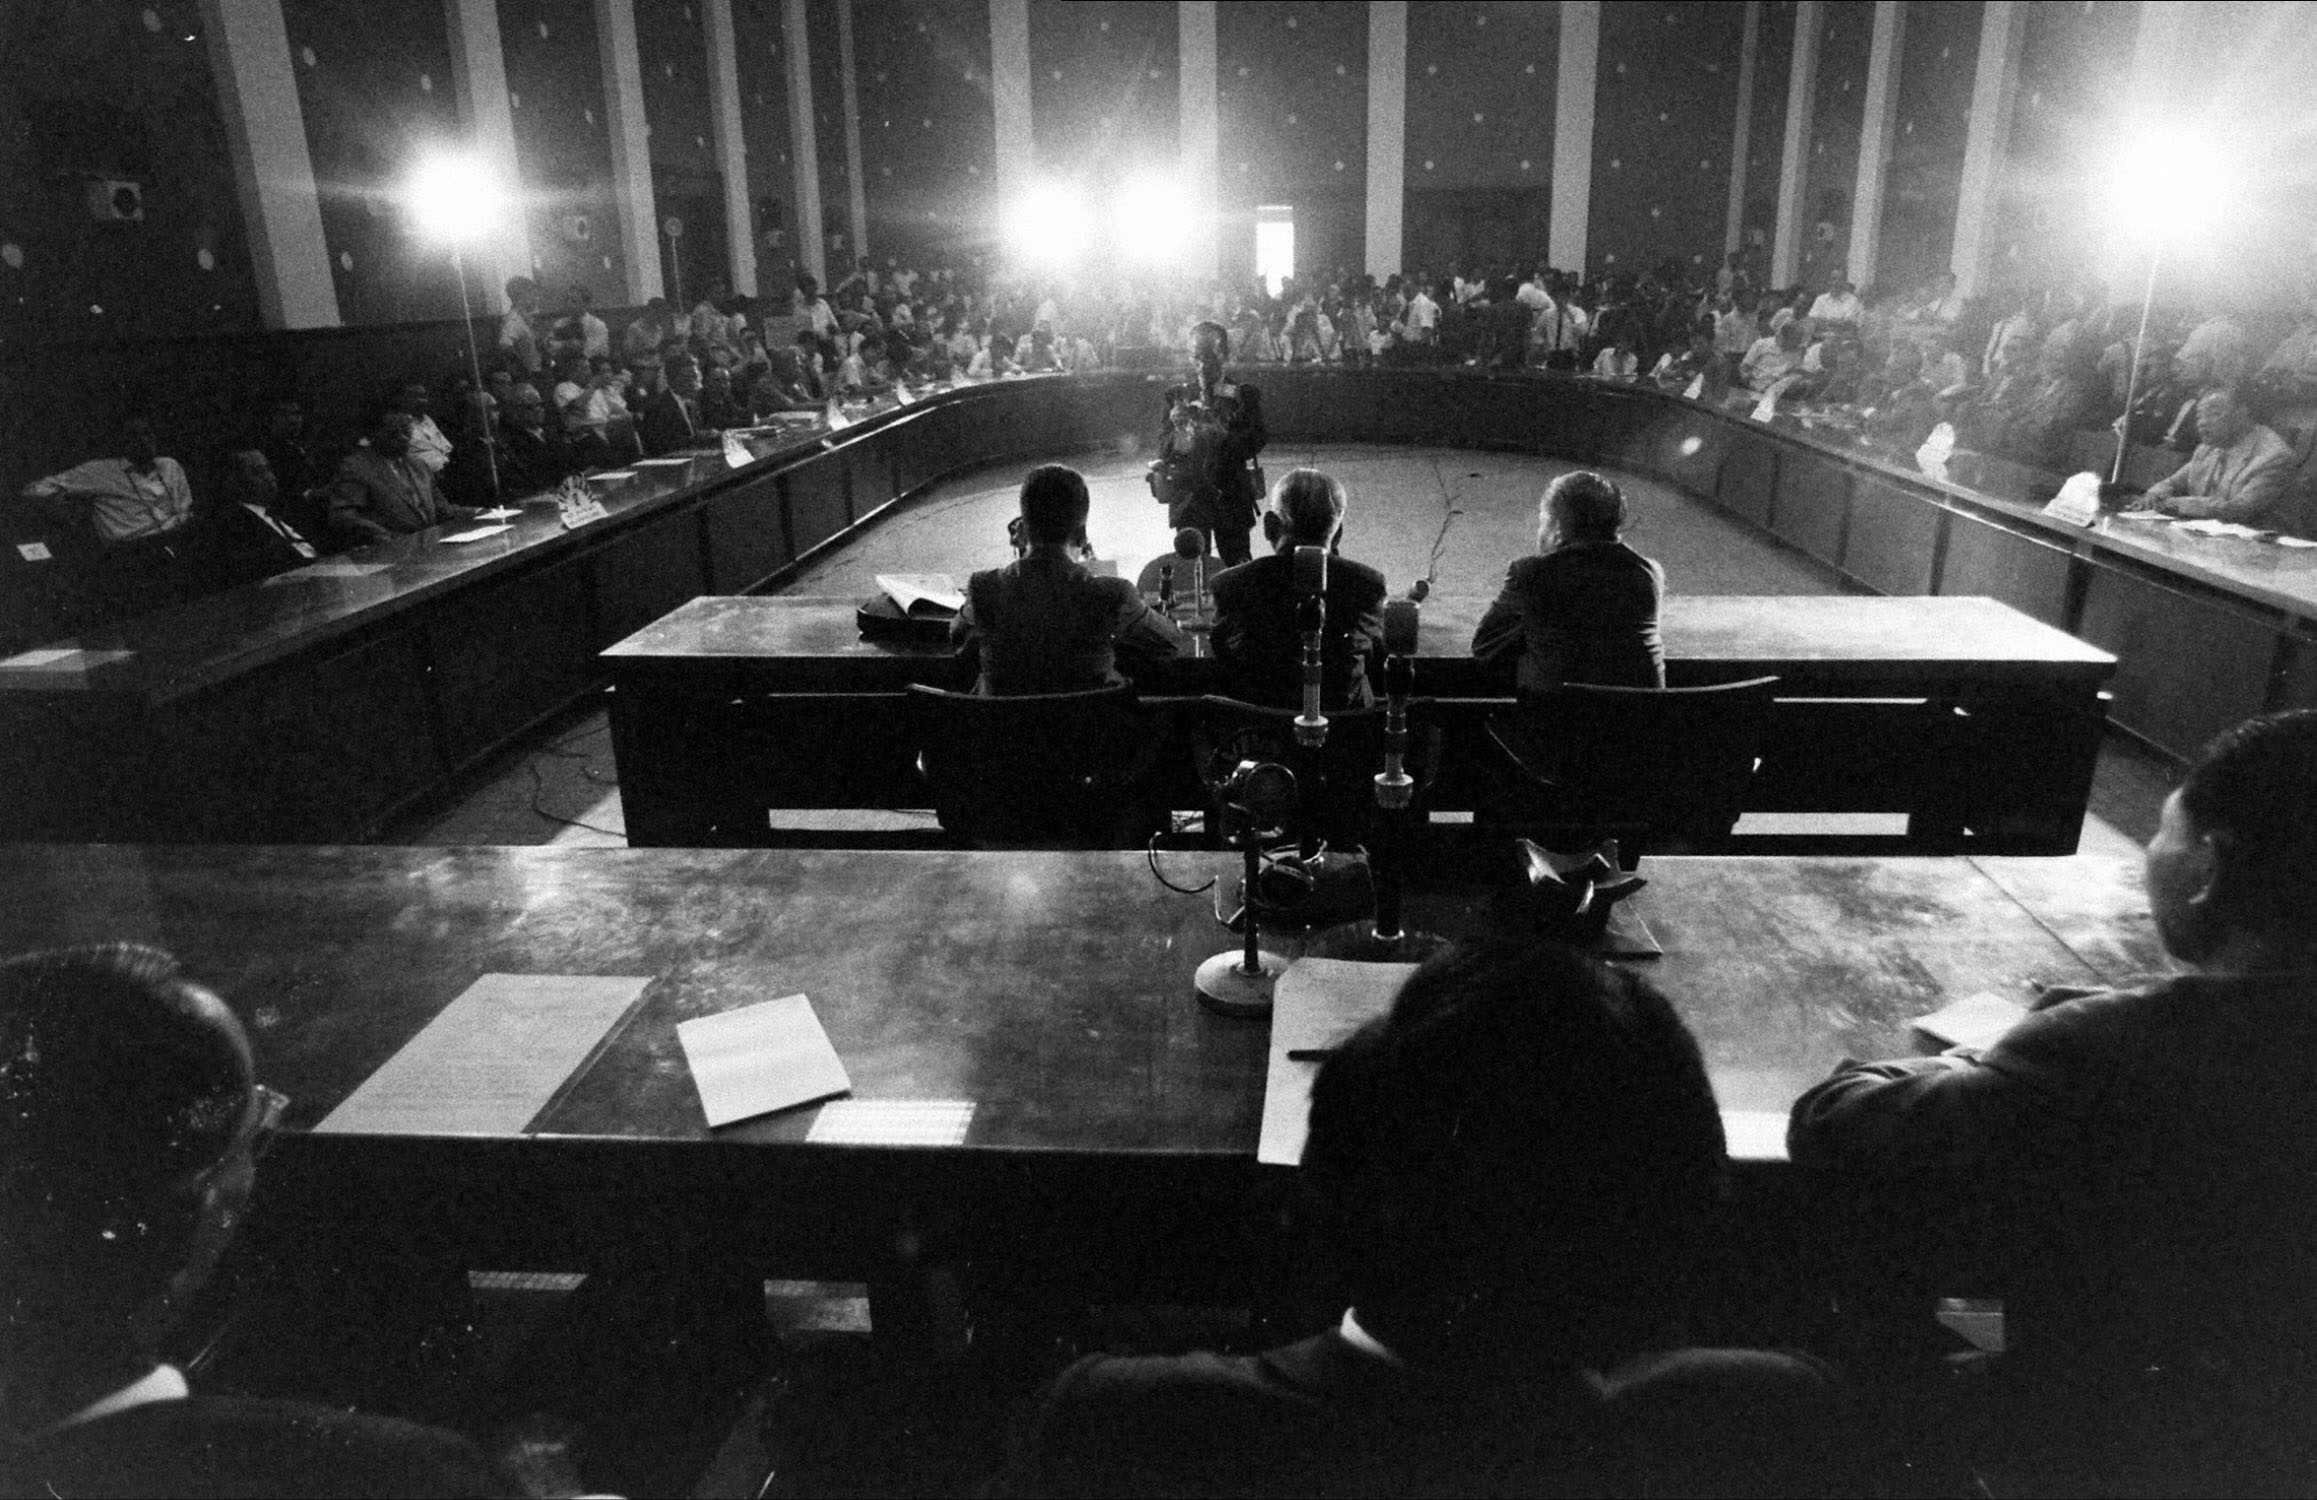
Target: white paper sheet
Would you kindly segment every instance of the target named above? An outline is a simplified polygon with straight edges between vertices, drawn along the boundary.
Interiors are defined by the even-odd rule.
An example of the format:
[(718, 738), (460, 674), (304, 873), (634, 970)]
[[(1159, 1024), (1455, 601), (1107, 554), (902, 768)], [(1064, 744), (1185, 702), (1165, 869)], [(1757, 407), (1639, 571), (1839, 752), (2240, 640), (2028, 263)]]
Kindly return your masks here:
[(2292, 535), (2279, 535), (2273, 539), (2276, 545), (2291, 549), (2306, 549), (2317, 548), (2317, 541)]
[(466, 531), (444, 535), (438, 539), (447, 544), (464, 544), (471, 543), (512, 530), (511, 526), (503, 524), (473, 528)]
[(586, 476), (590, 482), (615, 482), (636, 478), (634, 469), (620, 469), (622, 470), (603, 471)]
[(2029, 1013), (2023, 1006), (1990, 992), (1982, 991), (1955, 1001), (1938, 1010), (1915, 1018), (1910, 1024), (1918, 1032), (1942, 1047), (1961, 1046), (1982, 1049), (1992, 1046)]
[(795, 994), (717, 1015), (678, 1024), (678, 1037), (711, 1128), (849, 1092), (850, 1079), (805, 995)]
[(336, 580), (366, 577), (389, 571), (393, 564), (377, 562), (373, 563), (319, 563), (277, 575), (265, 580), (265, 586), (275, 586), (312, 581)]
[(487, 520), (505, 520), (520, 516), (520, 509), (502, 506), (481, 511), (478, 515), (478, 519)]
[(1318, 1061), (1289, 1058), (1289, 1052), (1332, 1047), (1368, 1020), (1385, 1013), (1415, 966), (1305, 958), (1292, 964), (1276, 983), (1263, 1122), (1258, 1158), (1263, 1165), (1299, 1165), (1307, 1133), (1311, 1083)]
[(485, 974), (475, 981), (315, 1128), (324, 1133), (456, 1135), (509, 1135), (521, 1132), (651, 982), (645, 977)]
[(1721, 1114), (1725, 1134), (1726, 1154), (1732, 1161), (1762, 1161), (1779, 1162), (1787, 1159), (1785, 1142), (1789, 1118), (1787, 1112), (1723, 1110)]
[(0, 668), (41, 669), (52, 669), (76, 658), (81, 654), (79, 648), (42, 648), (22, 652), (0, 660)]
[(671, 457), (650, 458), (638, 460), (634, 466), (639, 469), (681, 466), (687, 466), (693, 461), (688, 457)]

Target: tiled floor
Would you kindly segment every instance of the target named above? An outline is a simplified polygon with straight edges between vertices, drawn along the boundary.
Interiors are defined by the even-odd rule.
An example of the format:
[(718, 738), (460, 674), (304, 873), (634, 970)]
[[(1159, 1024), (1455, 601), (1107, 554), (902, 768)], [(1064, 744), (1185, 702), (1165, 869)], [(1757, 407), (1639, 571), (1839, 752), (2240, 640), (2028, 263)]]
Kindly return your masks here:
[[(1351, 489), (1345, 551), (1381, 568), (1396, 586), (1428, 573), (1442, 595), (1491, 595), (1508, 560), (1534, 547), (1537, 498), (1565, 463), (1526, 456), (1449, 449), (1297, 446), (1271, 449), (1264, 457), (1274, 480), (1298, 464), (1322, 467)], [(390, 841), (423, 845), (559, 845), (625, 847), (624, 830), (606, 718), (599, 704), (582, 705), (486, 770), (456, 801), (393, 832)], [(786, 591), (853, 598), (873, 593), (876, 573), (946, 572), (958, 577), (1006, 561), (1005, 531), (1022, 465), (970, 472), (939, 484), (812, 563)], [(1694, 594), (1825, 594), (1847, 587), (1832, 572), (1659, 483), (1624, 479), (1633, 514), (1628, 540), (1666, 565), (1671, 589)], [(1104, 449), (1073, 456), (1095, 496), (1089, 534), (1128, 578), (1171, 543), (1163, 509), (1148, 496), (1141, 454)], [(2151, 833), (2170, 771), (2162, 760), (2113, 735), (2098, 772), (2082, 846), (2084, 853), (2129, 853)], [(930, 823), (929, 815), (863, 813), (863, 826)]]

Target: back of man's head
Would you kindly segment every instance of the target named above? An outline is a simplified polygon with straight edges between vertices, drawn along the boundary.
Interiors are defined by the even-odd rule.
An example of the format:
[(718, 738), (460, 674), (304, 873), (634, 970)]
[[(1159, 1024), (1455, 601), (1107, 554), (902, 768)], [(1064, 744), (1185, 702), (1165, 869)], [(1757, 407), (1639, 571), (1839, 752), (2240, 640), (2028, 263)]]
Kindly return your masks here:
[(1024, 533), (1032, 543), (1060, 544), (1070, 542), (1084, 526), (1090, 513), (1090, 495), (1085, 480), (1077, 471), (1066, 466), (1049, 464), (1033, 468), (1022, 483), (1019, 504)]
[(1341, 525), (1347, 505), (1346, 491), (1339, 481), (1316, 469), (1298, 468), (1283, 478), (1274, 493), (1273, 504), (1279, 519), (1281, 545), (1325, 546), (1332, 541)]
[(1555, 945), (1499, 942), (1453, 950), (1427, 963), (1408, 981), (1386, 1017), (1363, 1028), (1323, 1063), (1314, 1085), (1303, 1173), (1365, 1321), (1389, 1307), (1444, 1307), (1443, 1323), (1425, 1332), (1445, 1352), (1511, 1351), (1523, 1338), (1559, 1341), (1538, 1355), (1602, 1352), (1676, 1304), (1722, 1181), (1724, 1144), (1719, 1115), (1697, 1046), (1666, 1000), (1644, 981)]
[(1593, 471), (1577, 471), (1560, 476), (1549, 486), (1541, 506), (1545, 530), (1554, 531), (1566, 542), (1615, 542), (1628, 518), (1628, 505), (1620, 488), (1612, 481)]
[(185, 977), (169, 954), (130, 944), (31, 953), (0, 964), (0, 1358), (10, 1364), (60, 1330), (98, 1343), (157, 1294), (195, 1258), (197, 1233), (216, 1209), (215, 1180), (245, 1138), (255, 1098), (250, 1048), (240, 1024), (215, 995)]
[(2197, 833), (2212, 839), (2216, 871), (2212, 904), (2214, 920), (2256, 936), (2281, 941), (2299, 949), (2317, 948), (2317, 710), (2300, 710), (2248, 720), (2214, 738), (2191, 764), (2178, 789), (2181, 808)]

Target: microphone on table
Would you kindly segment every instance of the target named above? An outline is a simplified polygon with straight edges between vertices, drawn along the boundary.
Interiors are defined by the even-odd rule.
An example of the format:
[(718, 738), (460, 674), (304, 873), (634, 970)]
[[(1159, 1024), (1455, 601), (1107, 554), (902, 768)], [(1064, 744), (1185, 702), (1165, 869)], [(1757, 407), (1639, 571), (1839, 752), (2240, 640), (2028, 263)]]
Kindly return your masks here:
[(1298, 546), (1293, 553), (1294, 590), (1298, 599), (1297, 622), (1303, 645), (1302, 712), (1294, 722), (1296, 743), (1316, 749), (1326, 743), (1328, 722), (1321, 708), (1323, 674), (1322, 641), (1325, 627), (1328, 554), (1323, 546)]
[[(1383, 641), (1387, 655), (1383, 674), (1386, 702), (1384, 769), (1374, 777), (1376, 803), (1383, 816), (1378, 820), (1379, 850), (1374, 864), (1375, 912), (1372, 949), (1377, 956), (1393, 960), (1418, 956), (1438, 946), (1438, 940), (1423, 934), (1410, 934), (1402, 927), (1402, 901), (1405, 885), (1404, 865), (1410, 848), (1407, 820), (1417, 782), (1407, 769), (1409, 738), (1408, 707), (1413, 693), (1419, 614), (1417, 598), (1389, 602), (1385, 609)], [(1428, 585), (1420, 580), (1410, 594), (1428, 593)]]

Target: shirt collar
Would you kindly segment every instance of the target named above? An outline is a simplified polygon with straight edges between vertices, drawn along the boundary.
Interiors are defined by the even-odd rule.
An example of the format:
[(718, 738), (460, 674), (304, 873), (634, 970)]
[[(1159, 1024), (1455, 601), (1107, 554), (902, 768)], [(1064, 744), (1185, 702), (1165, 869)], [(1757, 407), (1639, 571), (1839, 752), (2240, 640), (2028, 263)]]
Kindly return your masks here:
[(1347, 1307), (1339, 1324), (1339, 1336), (1348, 1344), (1362, 1353), (1391, 1365), (1400, 1366), (1406, 1361), (1367, 1331), (1359, 1322), (1354, 1308)]
[(190, 1391), (182, 1372), (174, 1366), (160, 1363), (139, 1379), (75, 1411), (51, 1426), (52, 1432), (92, 1422), (144, 1405), (189, 1399)]

